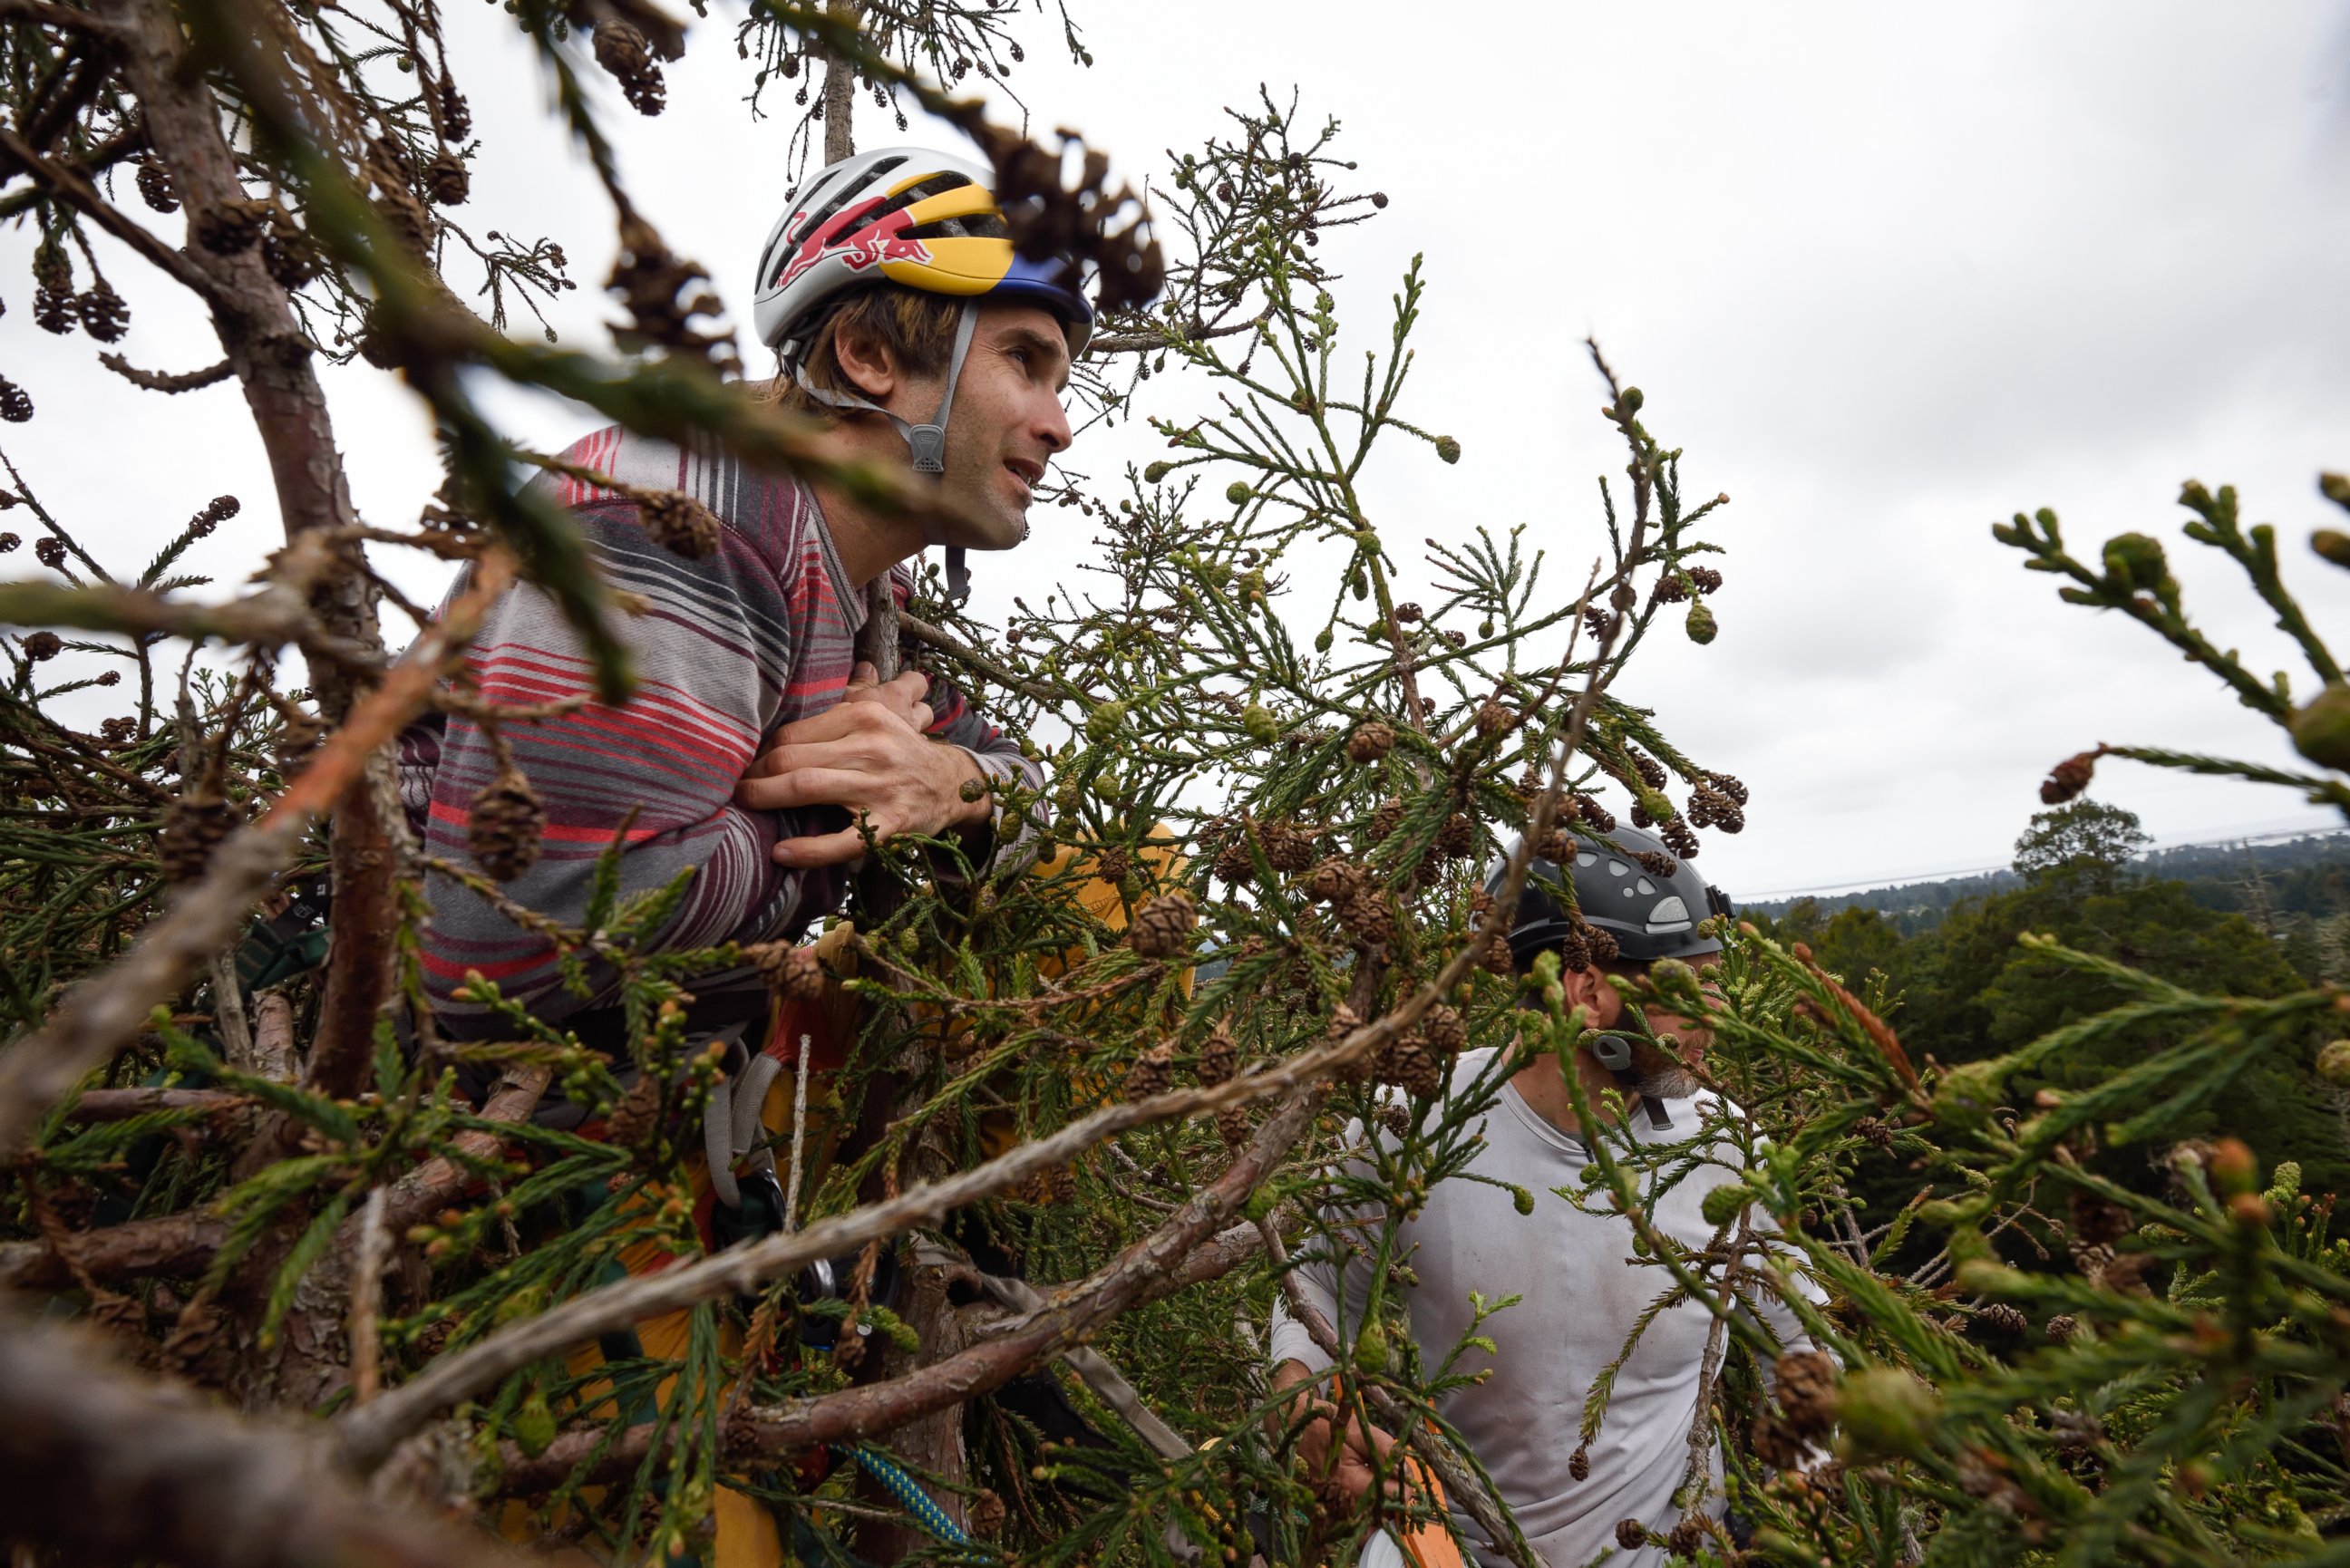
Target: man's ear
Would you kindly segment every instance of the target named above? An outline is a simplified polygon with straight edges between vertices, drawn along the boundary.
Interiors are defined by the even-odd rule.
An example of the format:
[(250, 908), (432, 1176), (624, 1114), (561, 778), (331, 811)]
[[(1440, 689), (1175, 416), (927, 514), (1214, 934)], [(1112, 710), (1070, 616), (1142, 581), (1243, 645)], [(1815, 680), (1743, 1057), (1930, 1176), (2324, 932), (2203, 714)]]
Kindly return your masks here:
[(1612, 1026), (1621, 1015), (1624, 1003), (1604, 971), (1593, 965), (1580, 970), (1562, 970), (1561, 981), (1569, 1008), (1580, 1005), (1586, 1009), (1590, 1026), (1603, 1029)]
[(902, 379), (892, 350), (874, 334), (856, 329), (853, 323), (842, 322), (834, 327), (833, 354), (845, 379), (857, 391), (871, 401), (886, 405)]

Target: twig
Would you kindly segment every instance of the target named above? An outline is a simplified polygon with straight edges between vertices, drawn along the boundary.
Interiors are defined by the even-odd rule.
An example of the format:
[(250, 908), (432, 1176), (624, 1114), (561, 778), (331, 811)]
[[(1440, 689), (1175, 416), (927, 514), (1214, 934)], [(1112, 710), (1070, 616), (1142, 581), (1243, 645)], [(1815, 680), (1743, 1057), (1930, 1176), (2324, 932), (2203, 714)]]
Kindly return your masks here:
[(447, 660), (464, 648), (483, 614), (513, 576), (513, 558), (499, 551), (484, 558), (472, 587), (361, 702), (261, 819), (238, 831), (218, 847), (208, 877), (179, 897), (120, 961), (76, 985), (43, 1030), (0, 1054), (0, 1158), (16, 1158), (43, 1114), (142, 1028), (154, 1009), (178, 994), (191, 974), (234, 935), (254, 905), (298, 851), (313, 825), (361, 776), (369, 758), (422, 707)]
[(120, 377), (145, 389), (173, 394), (203, 389), (229, 379), (234, 372), (232, 363), (226, 359), (203, 369), (181, 373), (150, 372), (130, 365), (123, 356), (111, 352), (100, 352), (99, 362)]
[(354, 1403), (363, 1404), (374, 1398), (380, 1390), (379, 1320), (382, 1269), (390, 1247), (390, 1232), (385, 1223), (386, 1189), (379, 1186), (371, 1190), (359, 1220), (359, 1232), (349, 1321), (350, 1370)]

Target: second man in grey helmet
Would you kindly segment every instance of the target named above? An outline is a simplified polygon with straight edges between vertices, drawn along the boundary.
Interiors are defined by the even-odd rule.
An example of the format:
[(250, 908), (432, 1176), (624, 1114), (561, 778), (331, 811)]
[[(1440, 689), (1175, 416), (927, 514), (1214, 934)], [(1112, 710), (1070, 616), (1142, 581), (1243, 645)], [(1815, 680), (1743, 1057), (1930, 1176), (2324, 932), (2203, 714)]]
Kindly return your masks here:
[[(1482, 1127), (1482, 1141), (1461, 1177), (1434, 1183), (1416, 1215), (1348, 1214), (1332, 1233), (1363, 1240), (1343, 1257), (1305, 1252), (1295, 1276), (1308, 1307), (1351, 1342), (1374, 1283), (1368, 1241), (1394, 1223), (1394, 1256), (1409, 1262), (1401, 1294), (1423, 1367), (1435, 1367), (1466, 1343), (1438, 1407), (1486, 1468), (1535, 1552), (1555, 1568), (1584, 1564), (1606, 1551), (1618, 1564), (1663, 1564), (1662, 1539), (1694, 1515), (1720, 1516), (1718, 1455), (1712, 1495), (1678, 1502), (1701, 1420), (1702, 1367), (1713, 1319), (1701, 1304), (1684, 1299), (1640, 1322), (1671, 1283), (1661, 1271), (1635, 1263), (1633, 1229), (1600, 1199), (1573, 1204), (1560, 1191), (1583, 1193), (1588, 1137), (1556, 1058), (1543, 1054), (1510, 1075)], [(1722, 947), (1706, 922), (1730, 911), (1719, 894), (1649, 835), (1623, 826), (1600, 842), (1579, 842), (1570, 867), (1537, 860), (1511, 934), (1512, 956), (1522, 973), (1544, 952), (1559, 952), (1566, 1006), (1584, 1008), (1593, 1033), (1573, 1058), (1589, 1106), (1616, 1090), (1627, 1109), (1620, 1135), (1645, 1143), (1691, 1137), (1711, 1102), (1693, 1072), (1712, 1042), (1701, 1023), (1647, 1005), (1643, 1033), (1618, 983), (1670, 957), (1701, 971), (1719, 962)], [(1274, 1386), (1294, 1391), (1293, 1415), (1313, 1415), (1299, 1442), (1303, 1462), (1333, 1492), (1359, 1497), (1394, 1437), (1344, 1420), (1326, 1404), (1333, 1363), (1306, 1324), (1277, 1303), (1270, 1349)], [(1707, 1162), (1656, 1199), (1649, 1220), (1679, 1243), (1702, 1249), (1716, 1231), (1700, 1211), (1706, 1192), (1737, 1179), (1731, 1165)], [(1579, 1435), (1586, 1397), (1629, 1343), (1599, 1430), (1587, 1442)], [(1499, 1069), (1491, 1050), (1461, 1054), (1451, 1085), (1463, 1090)], [(1765, 1308), (1767, 1324), (1786, 1349), (1808, 1347), (1791, 1313)], [(1542, 885), (1571, 879), (1581, 924)], [(1648, 1544), (1627, 1545), (1627, 1523), (1648, 1533)], [(1461, 1535), (1476, 1548), (1483, 1536), (1463, 1520)], [(1348, 1141), (1389, 1135), (1356, 1126)], [(1513, 1189), (1533, 1194), (1532, 1210), (1522, 1212)]]

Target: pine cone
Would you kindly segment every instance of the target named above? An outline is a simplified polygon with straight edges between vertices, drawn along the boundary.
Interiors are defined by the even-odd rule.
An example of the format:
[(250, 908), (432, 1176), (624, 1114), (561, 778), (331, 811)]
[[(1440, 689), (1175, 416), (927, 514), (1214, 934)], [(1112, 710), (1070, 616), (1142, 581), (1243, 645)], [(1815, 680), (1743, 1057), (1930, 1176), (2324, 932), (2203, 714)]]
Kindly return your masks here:
[(1631, 765), (1649, 788), (1659, 790), (1665, 786), (1668, 777), (1666, 771), (1660, 763), (1636, 747), (1627, 747), (1627, 757)]
[(1130, 1066), (1125, 1080), (1125, 1095), (1129, 1101), (1140, 1101), (1166, 1093), (1172, 1087), (1175, 1048), (1172, 1042), (1164, 1042), (1145, 1051)]
[(428, 210), (405, 182), (391, 182), (380, 178), (373, 205), (400, 244), (413, 256), (422, 258), (431, 254), (433, 227)]
[(1363, 765), (1378, 762), (1389, 753), (1395, 742), (1395, 733), (1391, 727), (1382, 721), (1369, 720), (1358, 725), (1350, 735), (1347, 746), (1347, 753), (1351, 762)]
[(1719, 773), (1710, 773), (1704, 776), (1708, 784), (1742, 807), (1749, 803), (1750, 796), (1747, 787), (1733, 775)]
[(1644, 805), (1636, 800), (1629, 810), (1629, 819), (1635, 827), (1646, 829), (1655, 826), (1653, 819)]
[(63, 540), (54, 535), (45, 535), (35, 542), (34, 550), (36, 559), (44, 566), (54, 569), (63, 567), (67, 556), (67, 549)]
[(1767, 1468), (1782, 1470), (1799, 1469), (1806, 1457), (1806, 1446), (1801, 1435), (1781, 1416), (1766, 1412), (1755, 1417), (1749, 1430), (1749, 1446), (1754, 1454)]
[[(0, 376), (0, 420), (16, 423), (27, 422), (35, 412), (33, 402), (24, 389)], [(17, 536), (10, 533), (7, 537), (14, 541)]]
[(1216, 1124), (1220, 1137), (1227, 1147), (1237, 1147), (1249, 1140), (1253, 1130), (1245, 1108), (1239, 1106), (1231, 1106), (1217, 1112)]
[(1423, 1016), (1422, 1029), (1430, 1047), (1447, 1062), (1456, 1057), (1467, 1047), (1469, 1041), (1468, 1032), (1460, 1013), (1451, 1006), (1439, 1002), (1430, 1005)]
[(1100, 880), (1114, 886), (1123, 885), (1132, 870), (1131, 856), (1123, 845), (1105, 845), (1096, 853), (1093, 863), (1094, 874)]
[(1392, 936), (1392, 919), (1385, 898), (1377, 886), (1366, 878), (1348, 887), (1336, 902), (1335, 912), (1338, 923), (1347, 933), (1360, 941), (1370, 945), (1386, 941)]
[(694, 497), (678, 491), (648, 495), (639, 505), (639, 524), (656, 544), (692, 559), (702, 559), (717, 547), (721, 524), (710, 509)]
[(1896, 1136), (1893, 1127), (1877, 1116), (1862, 1116), (1854, 1126), (1854, 1132), (1882, 1153), (1892, 1153)]
[(1273, 821), (1260, 828), (1260, 836), (1268, 861), (1275, 870), (1286, 873), (1303, 872), (1313, 863), (1314, 850), (1313, 839), (1291, 824)]
[(1415, 602), (1406, 601), (1394, 606), (1394, 618), (1399, 624), (1409, 624), (1421, 620), (1423, 614), (1421, 607)]
[(463, 161), (446, 150), (437, 153), (426, 162), (422, 173), (426, 192), (432, 202), (443, 206), (463, 205), (468, 199), (470, 192), (470, 173)]
[(1254, 866), (1244, 843), (1235, 840), (1217, 855), (1212, 869), (1215, 877), (1229, 884), (1237, 885), (1251, 880), (1254, 875)]
[(317, 277), (322, 256), (314, 242), (285, 212), (273, 208), (261, 240), (261, 256), (265, 272), (284, 288), (296, 291)]
[(1684, 1518), (1667, 1536), (1667, 1545), (1669, 1552), (1683, 1559), (1693, 1560), (1701, 1549), (1705, 1539), (1704, 1531), (1694, 1518)]
[(186, 529), (192, 537), (209, 537), (221, 523), (237, 515), (241, 510), (241, 504), (236, 496), (224, 494), (214, 498), (189, 522)]
[(2044, 1331), (2051, 1343), (2061, 1345), (2068, 1342), (2077, 1333), (2079, 1325), (2077, 1320), (2070, 1314), (2056, 1314), (2048, 1320)]
[(970, 1533), (983, 1538), (993, 1538), (1001, 1532), (1006, 1520), (1006, 1507), (1001, 1497), (991, 1490), (982, 1489), (972, 1501), (967, 1512), (967, 1521)]
[(1593, 953), (1586, 932), (1571, 929), (1560, 942), (1558, 948), (1563, 972), (1579, 972), (1593, 966)]
[(1339, 898), (1362, 875), (1357, 868), (1338, 857), (1329, 857), (1319, 863), (1308, 876), (1304, 885), (1307, 897), (1315, 902), (1331, 903)]
[(151, 156), (141, 161), (136, 172), (136, 187), (143, 202), (153, 211), (166, 214), (178, 211), (180, 204), (166, 169)]
[(1406, 814), (1405, 804), (1399, 798), (1391, 797), (1385, 800), (1373, 811), (1363, 830), (1363, 842), (1367, 846), (1381, 843), (1393, 835)]
[(665, 87), (660, 67), (652, 58), (646, 36), (634, 26), (613, 17), (596, 24), (593, 43), (594, 57), (619, 82), (630, 105), (648, 118), (660, 114), (664, 107)]
[(2029, 1322), (2019, 1309), (2009, 1303), (1996, 1303), (1982, 1309), (1976, 1316), (1975, 1321), (1989, 1332), (2003, 1337), (2017, 1337), (2028, 1331)]
[(1678, 863), (1671, 856), (1653, 851), (1636, 851), (1631, 857), (1650, 876), (1660, 880), (1672, 878), (1678, 869)]
[(128, 306), (109, 282), (101, 277), (95, 281), (92, 287), (77, 297), (76, 308), (84, 330), (98, 342), (112, 344), (124, 337), (130, 317)]
[[(1362, 1020), (1350, 1005), (1341, 1002), (1335, 1009), (1325, 1029), (1324, 1043), (1328, 1044), (1342, 1040), (1360, 1027)], [(1340, 1081), (1351, 1084), (1361, 1084), (1370, 1081), (1378, 1067), (1377, 1056), (1365, 1055), (1357, 1057), (1336, 1070), (1336, 1076)]]
[(606, 1141), (616, 1146), (633, 1147), (644, 1141), (655, 1128), (660, 1117), (663, 1087), (656, 1075), (641, 1072), (620, 1103), (606, 1118)]
[(2099, 1195), (2076, 1190), (2069, 1199), (2070, 1234), (2077, 1244), (2087, 1246), (2109, 1245), (2135, 1229), (2128, 1210)]
[(1504, 977), (1513, 975), (1515, 968), (1514, 958), (1506, 936), (1497, 932), (1488, 941), (1479, 961), (1482, 967), (1491, 973)]
[(0, 532), (0, 554), (9, 553), (19, 547), (22, 542), (21, 537), (13, 532)]
[(1399, 1087), (1417, 1099), (1432, 1098), (1444, 1088), (1444, 1070), (1419, 1033), (1410, 1032), (1395, 1039), (1381, 1052), (1377, 1072), (1378, 1081)]
[(1721, 571), (1708, 566), (1693, 566), (1687, 569), (1687, 575), (1692, 584), (1700, 595), (1709, 595), (1716, 591), (1722, 586), (1723, 579)]
[(510, 881), (526, 873), (539, 857), (546, 814), (525, 775), (510, 766), (501, 771), (473, 800), (467, 825), (469, 846), (478, 865), (496, 881)]
[(1438, 855), (1452, 857), (1467, 855), (1474, 846), (1474, 826), (1470, 817), (1464, 813), (1453, 813), (1446, 817), (1435, 836), (1433, 846)]
[(442, 135), (450, 141), (461, 143), (468, 140), (472, 127), (470, 107), (452, 81), (444, 80), (440, 87), (441, 129)]
[(1603, 966), (1618, 959), (1620, 950), (1619, 945), (1614, 936), (1604, 929), (1586, 925), (1580, 928), (1580, 934), (1589, 952), (1589, 964)]
[(747, 951), (769, 987), (786, 1000), (813, 1002), (825, 997), (826, 975), (813, 948), (785, 942), (758, 944)]
[(1647, 1544), (1648, 1532), (1639, 1521), (1627, 1518), (1618, 1521), (1615, 1527), (1615, 1536), (1620, 1547), (1627, 1552), (1640, 1550)]
[(1196, 1070), (1199, 1082), (1202, 1086), (1212, 1087), (1230, 1081), (1237, 1073), (1237, 1047), (1228, 1024), (1221, 1020), (1197, 1053)]
[(1790, 1428), (1800, 1436), (1813, 1436), (1825, 1432), (1835, 1424), (1837, 1411), (1837, 1366), (1830, 1356), (1815, 1351), (1796, 1351), (1779, 1355), (1774, 1366), (1774, 1392)]
[(47, 662), (57, 657), (63, 650), (63, 640), (55, 633), (44, 630), (31, 633), (22, 639), (22, 647), (26, 659), (34, 663)]
[(1685, 822), (1677, 818), (1663, 825), (1658, 835), (1672, 852), (1684, 860), (1695, 859), (1700, 852), (1700, 842)]
[(1580, 1481), (1586, 1480), (1590, 1471), (1587, 1444), (1579, 1444), (1570, 1456), (1568, 1467), (1572, 1479)]
[(234, 255), (251, 248), (260, 238), (271, 209), (271, 202), (247, 198), (233, 198), (205, 208), (195, 215), (192, 227), (192, 237), (203, 248), (217, 254)]
[(202, 878), (215, 848), (242, 823), (244, 814), (213, 789), (198, 786), (174, 798), (166, 808), (158, 841), (159, 856), (165, 880), (176, 885), (187, 885)]
[(1556, 867), (1564, 867), (1570, 864), (1576, 851), (1575, 840), (1561, 828), (1553, 827), (1536, 846), (1536, 857)]
[(1412, 1120), (1410, 1114), (1402, 1105), (1384, 1100), (1374, 1109), (1374, 1116), (1380, 1127), (1399, 1143), (1409, 1137)]
[(2040, 788), (2040, 797), (2043, 805), (2053, 806), (2066, 803), (2079, 795), (2093, 780), (2095, 766), (2099, 753), (2094, 751), (2075, 754), (2056, 764)]
[(1496, 701), (1488, 699), (1476, 711), (1473, 722), (1477, 734), (1489, 737), (1500, 733), (1512, 727), (1515, 721), (1510, 710)]
[(1578, 795), (1574, 798), (1578, 819), (1588, 826), (1596, 833), (1604, 835), (1614, 833), (1617, 819), (1596, 798), (1587, 795)]
[(1651, 595), (1652, 601), (1661, 604), (1679, 603), (1690, 597), (1679, 573), (1668, 571), (1655, 583)]
[(1128, 934), (1128, 944), (1138, 955), (1146, 959), (1167, 959), (1187, 950), (1197, 919), (1197, 911), (1190, 897), (1181, 891), (1171, 891), (1149, 900), (1136, 914)]

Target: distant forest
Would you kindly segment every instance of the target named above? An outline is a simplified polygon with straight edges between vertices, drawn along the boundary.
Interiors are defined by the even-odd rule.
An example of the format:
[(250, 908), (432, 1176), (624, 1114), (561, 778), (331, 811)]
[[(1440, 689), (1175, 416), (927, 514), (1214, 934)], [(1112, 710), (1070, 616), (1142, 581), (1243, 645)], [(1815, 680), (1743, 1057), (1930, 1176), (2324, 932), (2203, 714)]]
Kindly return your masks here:
[[(2243, 913), (2256, 921), (2278, 921), (2293, 916), (2316, 919), (2350, 909), (2350, 830), (2267, 841), (2239, 840), (2148, 851), (2132, 857), (2126, 868), (2139, 878), (2182, 882), (2194, 902), (2210, 909)], [(1846, 892), (1738, 901), (1739, 909), (1777, 919), (1806, 905), (1822, 919), (1854, 907), (1880, 912), (1903, 936), (1914, 935), (1939, 924), (1955, 903), (2018, 889), (2023, 881), (2012, 867), (1989, 873)]]
[[(1992, 1058), (2123, 1002), (2123, 995), (2018, 943), (2021, 933), (2036, 932), (2201, 992), (2272, 998), (2322, 984), (2350, 985), (2350, 832), (2269, 843), (2191, 846), (2149, 855), (2135, 815), (2086, 799), (2033, 815), (2008, 872), (1902, 888), (1747, 905), (1740, 912), (1782, 941), (1805, 941), (1822, 964), (1883, 1006), (1913, 1054), (1949, 1065)], [(2350, 1195), (2350, 1092), (2317, 1080), (2310, 1065), (2331, 1031), (2314, 1024), (2301, 1043), (2227, 1076), (2181, 1132), (2191, 1137), (2241, 1137), (2268, 1168), (2280, 1159), (2300, 1161), (2309, 1192)], [(2009, 1085), (2015, 1106), (2029, 1107), (2038, 1093), (2079, 1094), (2175, 1042), (2168, 1031), (2148, 1024), (2052, 1060)], [(2154, 1193), (2171, 1183), (2168, 1141), (2103, 1149), (2095, 1162), (2109, 1179)], [(1873, 1205), (1897, 1207), (1915, 1192), (1898, 1170), (1862, 1182)]]

